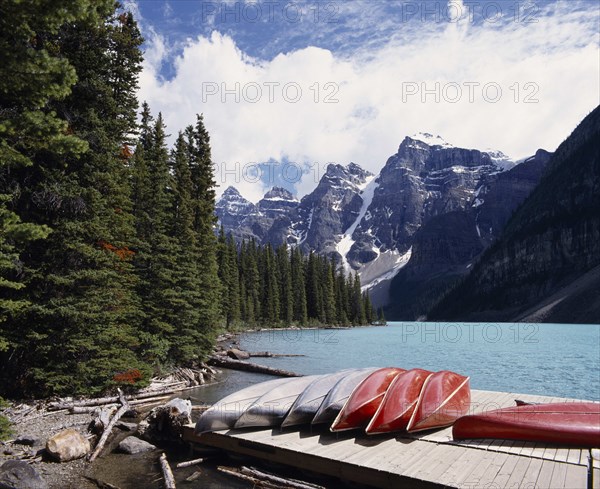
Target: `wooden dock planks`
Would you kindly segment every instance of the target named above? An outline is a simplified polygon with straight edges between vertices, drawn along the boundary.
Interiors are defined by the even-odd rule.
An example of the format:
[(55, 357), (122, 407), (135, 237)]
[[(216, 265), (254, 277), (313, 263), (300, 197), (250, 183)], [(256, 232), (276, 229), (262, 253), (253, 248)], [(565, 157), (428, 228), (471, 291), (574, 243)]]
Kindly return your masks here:
[[(451, 428), (428, 433), (396, 435), (372, 436), (352, 432), (334, 434), (323, 428), (282, 431), (277, 429), (207, 433), (197, 437), (193, 434), (193, 427), (185, 427), (184, 439), (238, 453), (375, 487), (390, 488), (491, 487), (495, 488), (512, 487), (560, 488), (587, 487), (588, 477), (588, 458), (590, 451), (535, 443), (504, 440), (474, 440), (452, 441)], [(565, 400), (540, 396), (486, 391), (472, 391), (472, 413), (511, 406), (516, 398), (529, 402), (548, 402)], [(597, 473), (593, 487), (598, 487)]]

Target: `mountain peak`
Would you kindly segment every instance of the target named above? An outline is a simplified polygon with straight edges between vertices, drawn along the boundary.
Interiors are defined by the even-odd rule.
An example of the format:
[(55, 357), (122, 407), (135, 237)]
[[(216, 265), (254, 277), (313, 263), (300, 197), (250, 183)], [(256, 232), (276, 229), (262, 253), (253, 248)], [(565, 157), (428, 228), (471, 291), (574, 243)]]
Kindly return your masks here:
[(295, 197), (288, 190), (284, 188), (275, 186), (264, 195), (263, 200), (277, 200), (296, 201)]
[(241, 197), (241, 195), (238, 190), (234, 187), (233, 186), (229, 186), (223, 193), (221, 197), (221, 199), (225, 198), (236, 197)]
[(407, 137), (407, 139), (424, 143), (429, 146), (438, 146), (446, 148), (450, 148), (454, 146), (446, 141), (440, 136), (425, 132), (419, 132), (411, 136)]

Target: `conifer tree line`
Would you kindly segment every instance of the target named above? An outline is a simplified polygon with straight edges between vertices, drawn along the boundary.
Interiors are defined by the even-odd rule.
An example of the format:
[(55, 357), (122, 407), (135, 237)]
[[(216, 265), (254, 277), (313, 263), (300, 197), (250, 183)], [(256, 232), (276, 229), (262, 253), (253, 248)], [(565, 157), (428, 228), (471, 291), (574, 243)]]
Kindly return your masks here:
[(361, 283), (358, 274), (347, 274), (334, 260), (312, 253), (306, 256), (297, 248), (291, 248), (284, 244), (275, 249), (269, 244), (258, 246), (253, 239), (237, 244), (231, 235), (226, 236), (222, 227), (219, 234), (218, 260), (220, 281), (224, 289), (222, 296), (222, 310), (227, 327), (247, 326), (334, 325), (347, 326), (369, 324), (379, 319), (368, 294), (361, 291)]
[(243, 325), (272, 326), (294, 324), (364, 324), (372, 319), (368, 296), (361, 294), (359, 278), (344, 277), (330, 260), (314, 255), (302, 256), (298, 250), (257, 246), (253, 241), (236, 245), (230, 237), (217, 236), (214, 209), (215, 193), (209, 135), (201, 115), (177, 135), (171, 149), (162, 114), (153, 114), (145, 102), (140, 108), (136, 96), (142, 61), (142, 39), (134, 18), (111, 0), (8, 0), (0, 3), (0, 365), (0, 394), (38, 396), (57, 394), (97, 393), (123, 383), (123, 378), (142, 386), (153, 373), (170, 365), (194, 365), (210, 353), (218, 327)]

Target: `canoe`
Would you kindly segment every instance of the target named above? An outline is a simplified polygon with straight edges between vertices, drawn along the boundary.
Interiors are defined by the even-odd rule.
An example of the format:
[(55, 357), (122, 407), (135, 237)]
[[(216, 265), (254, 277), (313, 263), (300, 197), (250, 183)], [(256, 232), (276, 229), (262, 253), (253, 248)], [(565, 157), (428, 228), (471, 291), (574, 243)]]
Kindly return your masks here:
[(334, 432), (363, 428), (367, 426), (380, 405), (391, 383), (405, 370), (399, 368), (390, 367), (379, 369), (367, 376), (356, 388), (352, 393), (329, 429)]
[(470, 404), (470, 391), (469, 378), (450, 371), (439, 371), (428, 377), (424, 383), (415, 408), (407, 427), (407, 432), (415, 432), (448, 426), (454, 423), (458, 418), (467, 414)]
[(572, 402), (569, 403), (531, 404), (500, 409), (479, 414), (465, 416), (456, 421), (453, 427), (453, 438), (458, 439), (468, 439), (487, 438), (552, 443), (582, 447), (596, 448), (600, 447), (600, 403), (582, 402)]
[(366, 429), (366, 434), (372, 434), (387, 433), (401, 431), (405, 431), (412, 416), (424, 383), (433, 373), (429, 371), (421, 369), (412, 369), (397, 376), (390, 385), (379, 407), (372, 418)]
[(356, 369), (347, 369), (335, 373), (324, 375), (314, 380), (296, 400), (281, 425), (282, 428), (304, 424), (310, 424), (326, 396), (338, 381), (350, 373), (356, 371)]
[(290, 378), (284, 378), (259, 383), (250, 386), (227, 396), (214, 405), (202, 414), (197, 423), (195, 429), (195, 434), (211, 431), (227, 430), (233, 428), (240, 416), (258, 399), (267, 392), (288, 381)]
[(235, 424), (234, 429), (254, 427), (265, 427), (280, 426), (293, 404), (302, 392), (314, 381), (323, 376), (318, 375), (291, 378), (285, 382), (275, 387), (264, 394), (253, 403), (239, 418)]
[(375, 368), (367, 368), (352, 372), (340, 379), (329, 392), (323, 401), (319, 409), (312, 420), (312, 424), (331, 423), (336, 417), (356, 387), (368, 376), (377, 369)]

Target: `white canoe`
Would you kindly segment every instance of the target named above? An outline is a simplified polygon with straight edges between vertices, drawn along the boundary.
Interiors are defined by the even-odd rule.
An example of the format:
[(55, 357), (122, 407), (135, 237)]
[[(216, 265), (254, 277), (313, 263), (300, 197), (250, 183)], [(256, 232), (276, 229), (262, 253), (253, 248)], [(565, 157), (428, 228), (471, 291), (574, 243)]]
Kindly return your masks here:
[(235, 424), (234, 429), (256, 427), (267, 427), (280, 426), (292, 406), (297, 399), (305, 390), (310, 384), (322, 377), (321, 375), (292, 378), (268, 391), (255, 401), (240, 417)]
[(365, 368), (356, 370), (341, 378), (329, 392), (323, 401), (319, 409), (312, 420), (312, 424), (316, 424), (333, 422), (340, 411), (356, 387), (367, 377), (378, 368)]
[(289, 381), (289, 378), (282, 378), (255, 384), (227, 396), (214, 405), (202, 414), (195, 427), (195, 433), (199, 434), (204, 432), (213, 431), (225, 430), (233, 428), (235, 424), (243, 413), (257, 400), (267, 392)]
[(321, 376), (312, 382), (296, 400), (281, 425), (282, 428), (290, 426), (295, 426), (305, 424), (310, 424), (325, 398), (332, 388), (343, 378), (349, 374), (356, 371), (356, 369), (348, 369), (337, 372)]

